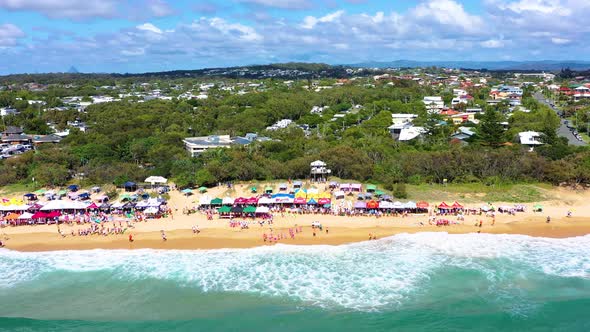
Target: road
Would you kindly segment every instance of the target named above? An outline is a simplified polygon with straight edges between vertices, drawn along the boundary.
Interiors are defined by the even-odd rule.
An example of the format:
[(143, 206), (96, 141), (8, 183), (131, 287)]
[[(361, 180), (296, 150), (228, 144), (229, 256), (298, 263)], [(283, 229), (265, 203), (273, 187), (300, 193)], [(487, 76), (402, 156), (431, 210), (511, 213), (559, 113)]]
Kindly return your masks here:
[[(578, 140), (572, 133), (569, 128), (565, 124), (566, 119), (560, 118), (561, 123), (558, 132), (559, 136), (567, 138), (568, 144), (576, 146), (586, 146), (587, 144), (586, 142)], [(545, 97), (541, 93), (537, 92), (534, 95), (536, 100), (548, 106), (552, 109), (558, 114), (559, 110), (555, 107), (551, 105)]]

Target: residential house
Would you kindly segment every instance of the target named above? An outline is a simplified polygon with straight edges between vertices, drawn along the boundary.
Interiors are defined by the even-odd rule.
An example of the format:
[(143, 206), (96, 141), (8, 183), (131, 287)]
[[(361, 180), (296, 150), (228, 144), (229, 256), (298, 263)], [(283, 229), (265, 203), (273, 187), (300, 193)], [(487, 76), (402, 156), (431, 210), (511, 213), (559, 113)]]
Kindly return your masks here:
[(439, 113), (444, 107), (444, 102), (440, 96), (427, 96), (423, 98), (423, 103), (425, 104), (426, 108), (429, 113)]
[(209, 136), (193, 137), (186, 138), (183, 140), (185, 147), (192, 157), (196, 157), (205, 151), (209, 149), (218, 148), (228, 148), (232, 145), (232, 141), (229, 135), (213, 135)]
[(16, 109), (8, 107), (3, 107), (5, 108), (0, 108), (0, 116), (2, 117), (10, 115), (15, 115), (19, 113)]
[(531, 131), (525, 131), (527, 132), (522, 132), (518, 133), (519, 139), (520, 144), (530, 147), (530, 151), (532, 151), (535, 146), (539, 146), (544, 144), (540, 139), (541, 135), (539, 132)]

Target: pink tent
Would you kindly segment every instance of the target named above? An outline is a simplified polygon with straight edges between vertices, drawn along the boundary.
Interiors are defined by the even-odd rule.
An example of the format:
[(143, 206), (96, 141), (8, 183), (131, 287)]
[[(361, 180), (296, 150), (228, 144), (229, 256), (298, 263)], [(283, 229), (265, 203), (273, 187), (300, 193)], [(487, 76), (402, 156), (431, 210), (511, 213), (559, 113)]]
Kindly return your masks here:
[(294, 199), (294, 204), (305, 204), (307, 203), (306, 199), (302, 197), (299, 197)]
[(47, 214), (47, 218), (56, 218), (61, 216), (61, 213), (58, 211), (52, 211)]
[(247, 204), (248, 200), (248, 199), (241, 197), (238, 198), (234, 200), (234, 204), (240, 205), (244, 205)]
[(37, 219), (48, 218), (48, 215), (50, 214), (40, 211), (39, 211), (32, 215), (31, 219)]
[(90, 204), (90, 205), (85, 208), (87, 209), (98, 209), (99, 207), (94, 203)]
[(331, 204), (331, 200), (328, 198), (321, 198), (318, 200), (318, 204), (323, 205), (327, 204)]
[(251, 205), (256, 205), (258, 204), (258, 200), (260, 200), (256, 197), (251, 197), (247, 199), (246, 204)]

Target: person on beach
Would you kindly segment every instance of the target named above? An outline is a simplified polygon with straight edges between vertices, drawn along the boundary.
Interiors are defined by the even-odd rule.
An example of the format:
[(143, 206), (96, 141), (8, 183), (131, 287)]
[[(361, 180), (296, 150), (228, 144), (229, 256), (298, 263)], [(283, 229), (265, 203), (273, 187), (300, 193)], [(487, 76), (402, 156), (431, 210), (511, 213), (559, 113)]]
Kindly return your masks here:
[(165, 232), (164, 231), (163, 229), (161, 232), (161, 236), (163, 241), (167, 241), (167, 237)]
[(4, 242), (0, 239), (0, 248), (5, 246)]
[(130, 233), (128, 239), (129, 237), (129, 241), (130, 243), (134, 241), (133, 236), (134, 235)]
[(546, 223), (550, 223), (551, 219), (550, 216), (547, 216)]

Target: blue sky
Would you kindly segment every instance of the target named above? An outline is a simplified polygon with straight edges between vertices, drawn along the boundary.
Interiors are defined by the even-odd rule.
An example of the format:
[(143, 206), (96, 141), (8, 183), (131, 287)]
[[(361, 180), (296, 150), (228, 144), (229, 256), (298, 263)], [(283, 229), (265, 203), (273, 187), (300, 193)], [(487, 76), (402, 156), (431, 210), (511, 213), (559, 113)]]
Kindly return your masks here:
[(71, 65), (83, 72), (140, 72), (296, 61), (319, 62), (337, 64), (404, 59), (417, 60), (590, 60), (590, 27), (586, 19), (590, 14), (590, 0), (295, 0), (207, 0), (203, 1), (173, 0), (0, 0), (0, 74), (66, 71)]

